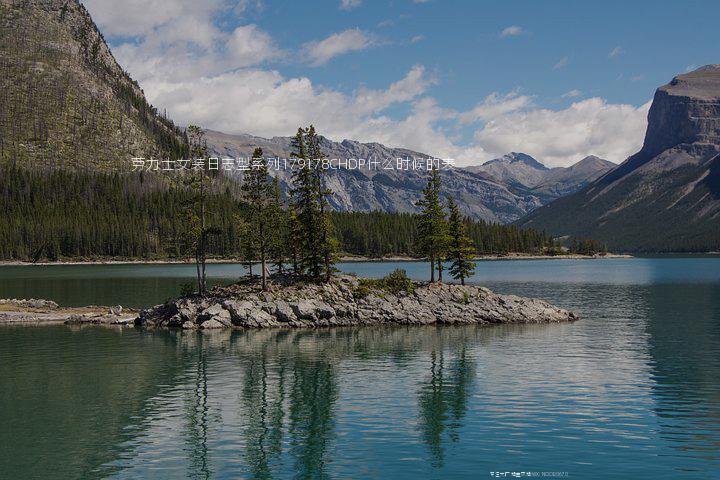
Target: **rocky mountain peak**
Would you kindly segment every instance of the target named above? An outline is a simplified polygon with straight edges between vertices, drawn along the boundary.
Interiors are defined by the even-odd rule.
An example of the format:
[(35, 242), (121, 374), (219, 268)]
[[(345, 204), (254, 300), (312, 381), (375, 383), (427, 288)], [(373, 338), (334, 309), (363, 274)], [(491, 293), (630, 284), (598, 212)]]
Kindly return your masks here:
[(643, 148), (620, 165), (576, 193), (560, 199), (529, 214), (519, 225), (545, 230), (557, 236), (584, 236), (606, 241), (611, 248), (650, 251), (698, 251), (717, 250), (720, 227), (720, 102), (720, 65), (709, 65), (691, 72), (678, 75), (667, 84), (657, 89), (648, 116), (648, 126)]
[(720, 145), (720, 65), (707, 65), (694, 71), (676, 76), (667, 84), (657, 89), (648, 117), (648, 127), (643, 147), (641, 152), (643, 159), (649, 159), (669, 148), (682, 144), (691, 144), (696, 143)]
[(541, 163), (531, 156), (521, 152), (511, 152), (501, 157), (485, 162), (484, 165), (503, 164), (523, 164), (535, 169), (542, 170), (549, 170), (546, 166)]

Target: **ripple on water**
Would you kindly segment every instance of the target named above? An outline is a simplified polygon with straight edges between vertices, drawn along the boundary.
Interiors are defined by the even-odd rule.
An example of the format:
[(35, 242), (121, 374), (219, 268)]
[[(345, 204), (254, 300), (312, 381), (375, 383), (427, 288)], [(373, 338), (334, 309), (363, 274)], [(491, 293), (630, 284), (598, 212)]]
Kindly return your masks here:
[(720, 284), (621, 283), (550, 283), (499, 280), (490, 286), (499, 291), (538, 296), (581, 313), (581, 322), (563, 325), (433, 327), (195, 333), (84, 328), (5, 328), (0, 331), (0, 445), (0, 462), (7, 477), (85, 477), (156, 478), (179, 477), (405, 477), (486, 476), (491, 471), (566, 471), (576, 478), (712, 478), (720, 467)]

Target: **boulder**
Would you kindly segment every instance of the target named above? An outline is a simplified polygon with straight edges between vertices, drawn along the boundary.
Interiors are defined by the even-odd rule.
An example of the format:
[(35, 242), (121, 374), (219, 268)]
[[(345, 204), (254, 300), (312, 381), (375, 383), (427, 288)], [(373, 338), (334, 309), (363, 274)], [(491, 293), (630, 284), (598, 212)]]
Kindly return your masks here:
[(209, 306), (200, 313), (197, 317), (197, 323), (202, 324), (210, 320), (214, 320), (225, 326), (232, 326), (231, 316), (231, 312), (224, 308), (223, 304), (215, 303)]
[(207, 320), (200, 324), (200, 328), (203, 329), (213, 329), (224, 328), (228, 326), (224, 324), (218, 320), (214, 318)]

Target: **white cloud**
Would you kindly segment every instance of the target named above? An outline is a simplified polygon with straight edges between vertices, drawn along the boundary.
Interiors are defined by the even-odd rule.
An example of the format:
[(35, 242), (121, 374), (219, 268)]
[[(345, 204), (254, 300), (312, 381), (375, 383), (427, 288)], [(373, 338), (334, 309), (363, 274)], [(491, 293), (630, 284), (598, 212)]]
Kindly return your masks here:
[[(167, 112), (180, 126), (192, 123), (229, 133), (249, 133), (267, 137), (293, 134), (299, 125), (315, 124), (321, 133), (335, 140), (347, 138), (408, 148), (429, 154), (456, 159), (460, 165), (476, 164), (511, 151), (524, 151), (551, 165), (569, 165), (589, 153), (620, 161), (639, 147), (643, 137), (648, 106), (614, 105), (598, 98), (585, 100), (560, 111), (537, 108), (531, 95), (522, 95), (516, 91), (492, 93), (464, 112), (443, 108), (428, 92), (439, 81), (421, 65), (412, 66), (402, 77), (381, 88), (358, 87), (349, 94), (317, 85), (307, 76), (288, 77), (266, 65), (286, 56), (269, 34), (253, 24), (243, 24), (229, 31), (220, 29), (214, 20), (219, 16), (260, 6), (257, 1), (248, 0), (232, 3), (226, 0), (212, 0), (203, 3), (192, 0), (141, 1), (128, 0), (120, 7), (108, 0), (87, 0), (88, 7), (105, 33), (129, 39), (112, 47), (119, 61), (140, 83), (150, 101)], [(340, 54), (364, 49), (377, 44), (372, 35), (354, 28), (304, 46), (304, 53), (319, 65)], [(558, 63), (567, 64), (567, 57)]]
[(102, 0), (86, 0), (82, 2), (91, 13), (93, 18), (102, 28), (103, 32), (107, 35), (128, 36), (145, 35), (153, 29), (189, 17), (197, 18), (200, 23), (206, 23), (210, 14), (218, 9), (222, 2), (218, 0), (210, 0), (203, 2), (198, 2), (194, 0), (168, 0), (158, 1), (136, 0), (125, 0), (121, 2)]
[(538, 109), (504, 115), (492, 120), (475, 134), (475, 139), (489, 152), (499, 155), (512, 150), (525, 152), (539, 159), (548, 166), (563, 166), (571, 164), (585, 156), (593, 154), (619, 163), (640, 148), (647, 124), (646, 118), (650, 102), (638, 107), (622, 104), (609, 104), (602, 98), (591, 98), (573, 104), (564, 110), (555, 111), (547, 109)]
[(345, 10), (350, 10), (354, 8), (358, 7), (362, 4), (362, 0), (341, 0), (340, 5), (340, 9)]
[(261, 30), (256, 25), (245, 25), (236, 28), (231, 35), (226, 44), (228, 53), (228, 59), (235, 68), (250, 66), (278, 57), (282, 55), (281, 51), (275, 46), (273, 41), (269, 34)]
[(610, 58), (614, 58), (618, 56), (623, 53), (624, 53), (624, 51), (620, 46), (616, 46), (610, 53), (609, 51), (608, 57)]
[(500, 34), (501, 37), (516, 36), (523, 34), (524, 32), (523, 28), (521, 26), (513, 25), (505, 28), (504, 28)]
[(553, 70), (557, 70), (565, 67), (569, 62), (569, 58), (570, 57), (566, 56), (562, 58), (552, 67)]
[(560, 96), (563, 98), (576, 98), (581, 96), (582, 92), (581, 91), (577, 89), (573, 89)]
[(320, 66), (337, 56), (351, 52), (363, 50), (372, 46), (376, 43), (372, 35), (359, 29), (355, 28), (332, 34), (328, 37), (320, 41), (307, 42), (303, 47), (313, 66)]
[(488, 121), (499, 116), (527, 108), (532, 105), (532, 98), (524, 95), (520, 95), (516, 92), (511, 92), (504, 95), (494, 92), (486, 97), (483, 101), (477, 104), (474, 108), (469, 111), (458, 114), (458, 120), (464, 123), (468, 123), (480, 121)]
[(411, 38), (410, 43), (414, 44), (415, 43), (419, 42), (425, 39), (425, 36), (423, 35), (416, 35)]

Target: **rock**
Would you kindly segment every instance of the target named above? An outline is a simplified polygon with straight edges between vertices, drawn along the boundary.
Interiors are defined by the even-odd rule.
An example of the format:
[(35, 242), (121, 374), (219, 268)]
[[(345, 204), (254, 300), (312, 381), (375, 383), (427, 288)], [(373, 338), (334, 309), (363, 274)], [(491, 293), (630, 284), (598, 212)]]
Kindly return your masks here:
[(248, 301), (243, 301), (227, 300), (223, 302), (224, 308), (228, 310), (231, 316), (232, 323), (238, 325), (243, 324), (247, 319), (250, 312), (255, 308), (255, 303)]
[(278, 301), (275, 305), (275, 317), (281, 322), (287, 323), (296, 321), (297, 318), (293, 310), (287, 302), (283, 301)]
[(201, 324), (200, 323), (200, 328), (203, 329), (208, 329), (225, 328), (227, 325), (224, 324), (218, 320), (214, 318), (207, 320)]
[(123, 308), (119, 305), (113, 307), (112, 308), (111, 306), (108, 313), (111, 315), (120, 316), (122, 313)]
[(290, 303), (290, 306), (297, 318), (301, 320), (315, 320), (318, 318), (316, 314), (316, 306), (314, 300), (301, 300), (297, 302)]
[(85, 318), (81, 315), (77, 314), (74, 314), (69, 316), (65, 323), (69, 325), (86, 323), (85, 322)]
[(25, 308), (29, 308), (51, 310), (57, 310), (60, 306), (55, 302), (50, 300), (34, 299), (0, 299), (0, 305), (9, 305), (17, 307)]
[(352, 291), (358, 284), (357, 278), (341, 276), (328, 285), (297, 285), (286, 283), (275, 289), (273, 295), (260, 293), (251, 286), (238, 284), (213, 290), (213, 297), (206, 299), (188, 297), (142, 311), (135, 325), (210, 329), (232, 327), (251, 328), (294, 327), (323, 327), (339, 325), (423, 324), (488, 324), (511, 323), (551, 323), (577, 320), (576, 315), (540, 300), (508, 295), (496, 295), (485, 287), (441, 284), (416, 284), (413, 294), (403, 292), (395, 294), (373, 286), (363, 298), (355, 298)]
[(210, 305), (199, 314), (196, 322), (202, 324), (210, 320), (214, 320), (220, 323), (224, 326), (231, 326), (232, 324), (230, 311), (224, 308), (222, 304), (218, 303)]

